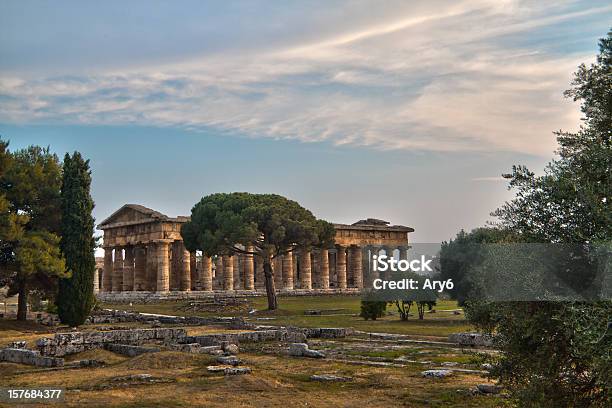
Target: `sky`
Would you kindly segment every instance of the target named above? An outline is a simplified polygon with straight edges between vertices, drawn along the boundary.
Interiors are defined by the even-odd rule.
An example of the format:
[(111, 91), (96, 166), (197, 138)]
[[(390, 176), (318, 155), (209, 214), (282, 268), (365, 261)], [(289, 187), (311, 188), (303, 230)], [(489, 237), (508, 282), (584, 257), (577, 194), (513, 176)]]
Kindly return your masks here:
[(217, 192), (245, 191), (278, 193), (300, 202), (317, 216), (333, 222), (350, 223), (372, 216), (415, 228), (412, 242), (438, 242), (452, 238), (460, 229), (473, 229), (491, 220), (489, 213), (513, 196), (500, 174), (509, 172), (513, 164), (524, 164), (539, 172), (554, 155), (556, 130), (576, 130), (580, 123), (579, 105), (563, 97), (578, 64), (594, 61), (598, 40), (610, 29), (612, 6), (604, 1), (349, 1), (97, 1), (0, 1), (0, 137), (10, 140), (11, 150), (38, 143), (61, 155), (77, 150), (90, 159), (93, 177), (92, 194), (96, 204), (94, 215), (99, 223), (126, 202), (141, 204), (172, 216), (190, 214), (191, 207), (203, 196)]

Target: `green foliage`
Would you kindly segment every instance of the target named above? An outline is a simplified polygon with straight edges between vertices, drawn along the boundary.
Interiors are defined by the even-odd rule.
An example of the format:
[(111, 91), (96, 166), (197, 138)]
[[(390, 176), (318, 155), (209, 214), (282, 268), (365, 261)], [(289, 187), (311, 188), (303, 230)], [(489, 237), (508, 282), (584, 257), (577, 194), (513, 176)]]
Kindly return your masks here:
[(0, 140), (0, 286), (9, 285), (9, 295), (19, 294), (18, 318), (23, 320), (26, 316), (27, 298), (29, 290), (38, 290), (47, 294), (54, 292), (57, 276), (65, 276), (65, 262), (59, 250), (60, 213), (59, 208), (59, 189), (61, 181), (61, 170), (57, 156), (52, 154), (46, 149), (35, 146), (13, 152), (8, 151), (8, 143)]
[(185, 245), (190, 251), (201, 250), (208, 256), (219, 254), (250, 253), (255, 254), (257, 262), (263, 262), (267, 293), (270, 309), (277, 309), (270, 259), (297, 250), (332, 246), (334, 238), (334, 228), (330, 223), (316, 218), (312, 213), (295, 202), (279, 195), (269, 194), (232, 193), (220, 193), (207, 196), (192, 208), (191, 221), (183, 224), (181, 231)]
[(61, 190), (62, 227), (61, 249), (66, 261), (66, 266), (71, 275), (69, 278), (60, 279), (57, 301), (58, 313), (61, 321), (70, 326), (78, 326), (84, 323), (92, 309), (94, 300), (93, 289), (93, 284), (95, 265), (95, 256), (94, 221), (92, 214), (94, 204), (90, 194), (91, 174), (89, 167), (89, 162), (83, 159), (80, 153), (76, 152), (71, 156), (66, 153), (63, 165), (63, 180)]
[(459, 305), (463, 305), (466, 299), (473, 290), (473, 285), (468, 276), (470, 271), (481, 263), (484, 257), (483, 250), (483, 244), (505, 242), (509, 242), (513, 240), (512, 233), (508, 231), (495, 228), (477, 228), (468, 233), (462, 230), (458, 233), (456, 237), (448, 242), (443, 242), (441, 247), (440, 256), (440, 273), (439, 277), (444, 280), (452, 279), (454, 286), (449, 292), (452, 298), (458, 301)]
[(375, 320), (380, 317), (384, 316), (386, 310), (387, 302), (383, 301), (374, 301), (362, 300), (360, 310), (360, 316), (367, 320), (371, 319)]
[[(589, 67), (580, 66), (573, 83), (573, 88), (565, 94), (582, 102), (582, 111), (585, 115), (583, 127), (576, 133), (558, 132), (559, 159), (551, 161), (543, 176), (536, 176), (523, 166), (515, 166), (509, 176), (510, 186), (517, 189), (517, 197), (493, 213), (500, 219), (499, 226), (513, 232), (524, 242), (559, 243), (583, 243), (585, 254), (590, 256), (593, 248), (609, 250), (612, 233), (612, 211), (610, 207), (612, 180), (612, 32), (600, 43), (600, 53), (595, 63)], [(512, 302), (500, 303), (468, 302), (466, 313), (470, 321), (482, 329), (496, 334), (496, 341), (503, 352), (491, 374), (508, 386), (520, 406), (581, 407), (610, 406), (610, 393), (612, 336), (609, 331), (612, 318), (612, 301), (608, 299), (596, 302)], [(590, 279), (588, 270), (581, 269), (576, 279)]]

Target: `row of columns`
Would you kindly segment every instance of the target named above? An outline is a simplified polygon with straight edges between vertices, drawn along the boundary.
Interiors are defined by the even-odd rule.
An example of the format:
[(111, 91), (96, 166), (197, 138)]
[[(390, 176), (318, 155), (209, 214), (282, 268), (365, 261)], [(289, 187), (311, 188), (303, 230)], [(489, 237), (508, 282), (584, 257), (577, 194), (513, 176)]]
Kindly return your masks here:
[[(164, 292), (172, 290), (188, 291), (192, 289), (206, 291), (218, 290), (229, 291), (238, 289), (247, 290), (263, 289), (265, 285), (263, 262), (250, 254), (227, 255), (217, 256), (213, 258), (203, 255), (198, 259), (184, 247), (182, 241), (168, 241), (164, 240), (135, 246), (105, 248), (104, 266), (101, 290), (109, 292), (132, 291), (153, 291)], [(337, 245), (335, 250), (321, 249), (286, 254), (273, 259), (271, 265), (274, 272), (275, 285), (277, 289), (290, 290), (297, 289), (362, 288), (377, 277), (371, 266), (371, 256), (377, 254), (383, 249), (390, 256), (396, 248), (384, 247), (365, 247), (354, 245), (347, 247)], [(400, 259), (406, 259), (406, 247), (400, 247)], [(245, 248), (248, 252), (253, 249)]]

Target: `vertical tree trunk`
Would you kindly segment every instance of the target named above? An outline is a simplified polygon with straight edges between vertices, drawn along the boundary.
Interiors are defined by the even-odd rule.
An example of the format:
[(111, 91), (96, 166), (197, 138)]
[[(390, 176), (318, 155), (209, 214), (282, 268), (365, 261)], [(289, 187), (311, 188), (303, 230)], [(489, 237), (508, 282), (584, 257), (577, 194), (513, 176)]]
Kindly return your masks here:
[(278, 307), (273, 276), (273, 272), (271, 266), (270, 259), (265, 257), (263, 264), (264, 270), (265, 284), (267, 296), (268, 304), (268, 310), (276, 310)]
[(27, 318), (27, 292), (26, 283), (23, 279), (19, 283), (18, 299), (18, 303), (17, 320), (21, 321), (25, 321)]

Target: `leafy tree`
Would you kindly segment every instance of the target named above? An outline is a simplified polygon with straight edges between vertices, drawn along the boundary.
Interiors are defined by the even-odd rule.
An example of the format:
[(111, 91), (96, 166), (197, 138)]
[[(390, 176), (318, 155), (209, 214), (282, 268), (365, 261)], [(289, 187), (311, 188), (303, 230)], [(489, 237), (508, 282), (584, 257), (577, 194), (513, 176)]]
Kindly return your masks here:
[[(583, 124), (577, 133), (557, 132), (559, 158), (550, 162), (542, 176), (536, 176), (524, 166), (514, 166), (512, 174), (507, 175), (511, 187), (517, 189), (516, 198), (506, 203), (493, 214), (499, 218), (499, 226), (518, 235), (523, 242), (557, 243), (573, 243), (582, 246), (586, 259), (598, 252), (611, 259), (612, 211), (610, 204), (612, 193), (612, 31), (600, 43), (600, 52), (595, 63), (589, 67), (580, 65), (571, 88), (566, 95), (582, 102)], [(492, 373), (510, 388), (521, 406), (565, 406), (569, 407), (610, 406), (610, 392), (612, 336), (609, 331), (612, 318), (612, 301), (608, 297), (600, 301), (469, 303), (466, 311), (469, 319), (482, 329), (496, 334), (496, 340), (502, 352)], [(589, 271), (577, 275), (574, 270), (568, 270), (575, 280), (590, 280)]]
[(380, 301), (362, 300), (360, 308), (360, 316), (366, 320), (370, 319), (375, 320), (380, 317), (384, 316), (386, 310), (387, 302), (385, 301)]
[(70, 326), (78, 326), (84, 323), (90, 312), (94, 302), (93, 287), (95, 264), (95, 258), (94, 219), (92, 215), (94, 204), (90, 194), (91, 178), (91, 172), (89, 168), (89, 161), (84, 160), (79, 152), (74, 152), (72, 156), (66, 153), (63, 164), (63, 178), (61, 190), (62, 225), (61, 247), (62, 253), (65, 257), (67, 270), (71, 273), (70, 278), (60, 279), (57, 306), (59, 316), (62, 322)]
[(269, 310), (278, 309), (271, 265), (271, 259), (298, 250), (308, 250), (315, 246), (326, 247), (333, 244), (334, 234), (333, 226), (328, 222), (316, 219), (312, 213), (295, 202), (279, 195), (269, 194), (232, 193), (219, 193), (204, 197), (192, 210), (190, 222), (183, 224), (181, 232), (186, 247), (191, 251), (200, 250), (209, 256), (216, 254), (230, 254), (238, 253), (255, 255), (258, 261), (263, 263)]
[(56, 277), (65, 275), (65, 263), (59, 249), (59, 232), (60, 228), (59, 193), (61, 178), (61, 169), (58, 158), (46, 149), (35, 146), (9, 153), (8, 143), (0, 140), (0, 284), (9, 286), (8, 296), (19, 294), (17, 319), (25, 321), (27, 310), (27, 296), (29, 291), (37, 290), (49, 293), (55, 290)]
[(473, 288), (472, 283), (468, 276), (469, 272), (483, 261), (483, 244), (506, 242), (513, 241), (512, 235), (509, 231), (496, 228), (486, 228), (484, 227), (475, 229), (468, 233), (462, 230), (458, 233), (456, 237), (448, 242), (443, 242), (440, 251), (440, 272), (439, 277), (443, 280), (452, 279), (453, 283), (453, 289), (449, 290), (452, 299), (458, 300), (459, 305), (463, 305)]

